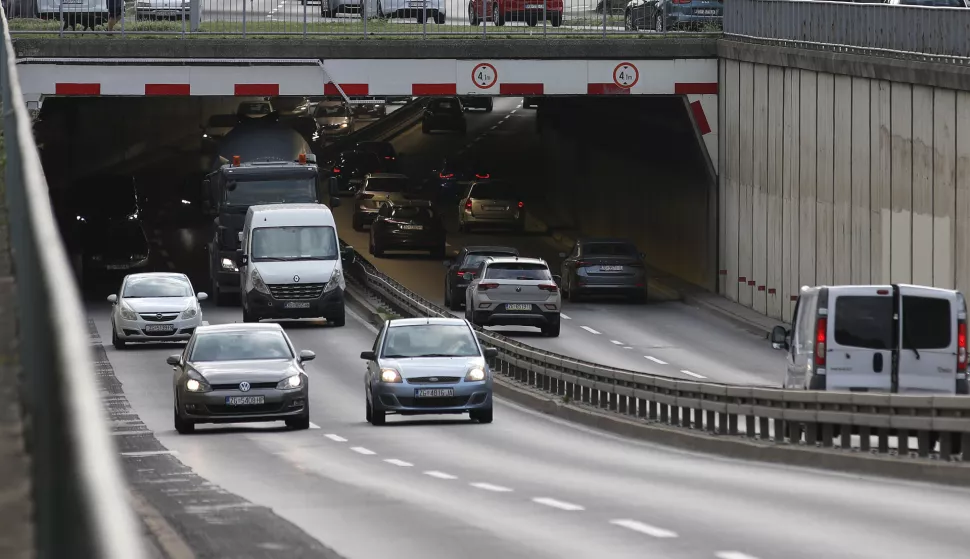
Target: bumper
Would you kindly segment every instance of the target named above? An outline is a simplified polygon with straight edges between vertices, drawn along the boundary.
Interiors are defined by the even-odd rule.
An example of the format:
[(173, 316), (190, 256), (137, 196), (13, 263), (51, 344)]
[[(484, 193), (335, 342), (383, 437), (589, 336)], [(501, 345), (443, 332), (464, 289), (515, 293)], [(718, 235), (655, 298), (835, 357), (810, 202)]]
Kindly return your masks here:
[(441, 248), (445, 245), (445, 240), (444, 236), (402, 234), (384, 234), (382, 235), (375, 235), (375, 241), (381, 248), (390, 249), (398, 248), (408, 250), (436, 250)]
[(291, 319), (336, 317), (344, 313), (344, 299), (343, 290), (338, 287), (332, 291), (322, 293), (319, 298), (310, 300), (275, 300), (271, 295), (252, 290), (245, 294), (245, 303), (247, 311), (259, 319)]
[(463, 121), (453, 120), (425, 120), (424, 125), (430, 130), (441, 130), (460, 131), (465, 128), (465, 124)]
[(355, 211), (354, 219), (365, 225), (368, 225), (372, 224), (378, 214), (378, 210), (370, 208), (365, 209), (357, 207)]
[(340, 137), (348, 135), (353, 131), (353, 127), (351, 126), (340, 128), (322, 128), (318, 130), (318, 135), (322, 137)]
[(592, 278), (580, 275), (576, 277), (575, 291), (583, 293), (622, 294), (628, 294), (630, 295), (643, 292), (646, 288), (646, 278), (638, 278), (634, 277), (618, 281), (619, 280), (608, 278)]
[[(372, 390), (372, 400), (375, 410), (404, 415), (443, 414), (458, 414), (492, 407), (492, 383), (490, 379), (484, 382), (470, 383), (461, 383), (450, 385), (417, 385), (404, 383), (398, 384), (379, 383)], [(454, 388), (454, 397), (416, 398), (416, 390), (420, 388)]]
[[(245, 393), (235, 390), (218, 390), (206, 393), (193, 393), (180, 388), (178, 396), (179, 400), (179, 412), (183, 418), (199, 423), (228, 423), (274, 421), (303, 416), (308, 413), (308, 389), (306, 385), (298, 390), (288, 391), (272, 389), (254, 389)], [(227, 396), (264, 396), (264, 404), (232, 406), (226, 405)]]
[[(168, 322), (154, 322), (142, 320), (129, 320), (119, 319), (116, 325), (116, 332), (119, 339), (130, 342), (151, 342), (186, 341), (191, 337), (195, 329), (203, 324), (201, 314), (191, 319), (178, 319)], [(171, 326), (170, 330), (153, 332), (146, 330), (152, 326)]]
[(720, 25), (723, 20), (723, 15), (706, 15), (684, 14), (674, 14), (668, 18), (668, 28), (674, 28), (688, 26), (694, 27), (704, 25)]
[(538, 305), (534, 305), (532, 311), (512, 312), (501, 309), (495, 310), (473, 310), (473, 317), (476, 324), (487, 326), (526, 326), (541, 327), (558, 323), (560, 319), (560, 311), (540, 310)]
[(498, 217), (487, 217), (479, 215), (477, 216), (466, 212), (462, 214), (461, 222), (466, 225), (504, 227), (520, 227), (524, 226), (525, 220), (524, 212), (518, 215)]
[(108, 259), (102, 260), (84, 259), (83, 264), (84, 270), (92, 272), (109, 273), (119, 273), (126, 274), (132, 271), (141, 269), (147, 266), (149, 261), (148, 257), (134, 262), (128, 259), (122, 260), (114, 260)]

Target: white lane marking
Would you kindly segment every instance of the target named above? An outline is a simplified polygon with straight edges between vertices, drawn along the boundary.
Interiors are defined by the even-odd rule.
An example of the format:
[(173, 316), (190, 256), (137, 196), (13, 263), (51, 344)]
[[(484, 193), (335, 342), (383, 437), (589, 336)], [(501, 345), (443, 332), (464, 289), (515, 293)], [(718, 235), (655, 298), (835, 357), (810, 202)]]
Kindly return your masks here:
[(667, 365), (668, 363), (652, 356), (644, 356), (645, 358), (661, 365)]
[(453, 246), (449, 243), (447, 242), (446, 241), (445, 246), (450, 248), (451, 247)]
[(142, 451), (122, 452), (120, 456), (131, 457), (140, 457), (162, 455), (174, 455), (179, 453), (173, 450), (161, 450), (159, 451)]
[(613, 344), (623, 346), (624, 344), (623, 342), (615, 340), (611, 340), (611, 344), (612, 342)]
[(425, 471), (424, 474), (433, 477), (440, 479), (449, 480), (457, 479), (457, 476), (438, 471)]
[(494, 125), (489, 129), (491, 130), (495, 130), (498, 126), (497, 124), (495, 125)]
[(520, 108), (524, 105), (520, 104), (516, 106), (516, 108)]
[(724, 551), (718, 552), (714, 556), (720, 559), (756, 559), (755, 557), (740, 552), (734, 551)]
[(562, 319), (571, 320), (571, 317), (563, 313), (560, 313), (560, 316)]
[(347, 439), (335, 434), (326, 434), (325, 437), (336, 442), (347, 442)]
[(630, 346), (624, 346), (623, 349), (630, 350), (634, 349)]
[(404, 467), (409, 467), (413, 466), (413, 464), (402, 460), (396, 459), (386, 459), (383, 461), (393, 465)]
[(360, 454), (365, 455), (372, 455), (376, 454), (375, 452), (363, 447), (351, 447), (351, 450)]
[(582, 506), (549, 498), (542, 497), (544, 498), (533, 498), (532, 501), (536, 503), (567, 511), (581, 511), (586, 509)]
[(599, 335), (601, 333), (590, 327), (586, 326), (581, 326), (581, 328), (595, 335)]
[(309, 428), (312, 429), (320, 429), (322, 428), (318, 425), (314, 423), (310, 422), (309, 424)]
[(470, 483), (471, 486), (480, 489), (488, 491), (499, 492), (509, 492), (514, 491), (510, 488), (491, 484), (487, 483), (477, 482), (475, 483)]
[(166, 259), (169, 255), (168, 251), (164, 249), (160, 249), (159, 253), (164, 257), (166, 257)]
[(681, 370), (682, 373), (699, 379), (705, 379), (708, 378), (704, 376), (690, 371), (688, 370)]
[(514, 114), (517, 110), (518, 109), (514, 109), (510, 111), (510, 114)]
[(610, 524), (622, 527), (657, 538), (676, 538), (677, 534), (671, 531), (649, 525), (630, 519), (619, 519), (615, 520), (611, 520)]

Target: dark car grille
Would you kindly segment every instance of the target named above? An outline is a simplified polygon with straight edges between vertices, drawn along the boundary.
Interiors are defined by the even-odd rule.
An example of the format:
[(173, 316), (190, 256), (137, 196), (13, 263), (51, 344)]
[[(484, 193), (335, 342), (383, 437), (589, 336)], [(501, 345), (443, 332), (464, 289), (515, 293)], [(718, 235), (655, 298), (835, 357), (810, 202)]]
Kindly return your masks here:
[(270, 404), (251, 405), (239, 406), (215, 405), (210, 404), (206, 406), (208, 412), (214, 415), (244, 415), (249, 414), (272, 413), (282, 411), (283, 403), (272, 403)]
[(162, 322), (173, 321), (178, 317), (180, 313), (141, 313), (140, 317), (144, 320), (152, 322)]
[(434, 377), (422, 377), (408, 378), (407, 381), (410, 384), (423, 384), (446, 383), (456, 383), (460, 381), (462, 377), (452, 377), (436, 376)]
[(325, 284), (321, 283), (313, 283), (309, 284), (298, 284), (270, 285), (268, 286), (273, 297), (278, 300), (303, 299), (315, 299), (319, 298), (323, 291)]
[[(211, 385), (214, 390), (239, 390), (239, 383), (224, 383), (220, 384), (215, 384)], [(276, 382), (261, 382), (259, 383), (250, 383), (252, 389), (274, 389), (279, 384)]]
[(397, 398), (403, 406), (407, 407), (440, 408), (465, 406), (468, 400), (468, 396), (458, 396), (454, 397), (426, 398), (400, 397)]

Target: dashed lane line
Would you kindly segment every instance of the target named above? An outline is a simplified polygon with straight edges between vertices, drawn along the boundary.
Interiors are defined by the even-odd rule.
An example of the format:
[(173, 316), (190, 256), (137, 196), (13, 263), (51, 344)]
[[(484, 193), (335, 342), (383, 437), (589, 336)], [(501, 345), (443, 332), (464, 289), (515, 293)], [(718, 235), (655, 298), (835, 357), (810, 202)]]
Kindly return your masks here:
[(119, 453), (125, 457), (143, 457), (161, 455), (177, 455), (179, 451), (171, 450), (161, 450), (157, 451), (139, 451), (125, 452)]
[(634, 349), (630, 346), (624, 346), (623, 349), (630, 350)]
[(562, 319), (571, 320), (571, 317), (563, 313), (560, 313), (560, 316)]
[(412, 467), (414, 464), (401, 460), (391, 458), (393, 459), (385, 459), (384, 462), (401, 467)]
[(335, 434), (326, 434), (325, 437), (336, 442), (347, 442), (347, 439)]
[(310, 422), (309, 424), (309, 428), (312, 429), (320, 429), (322, 428), (318, 425), (314, 423)]
[(590, 327), (584, 325), (580, 327), (594, 335), (600, 335), (601, 333)]
[(458, 478), (456, 476), (439, 471), (425, 471), (424, 474), (438, 479), (449, 480), (453, 480)]
[(623, 346), (624, 344), (623, 342), (615, 340), (611, 340), (611, 344), (612, 343), (616, 345)]
[(611, 524), (632, 530), (636, 532), (658, 538), (677, 538), (677, 533), (630, 519), (617, 519), (609, 521)]
[(716, 553), (715, 556), (719, 559), (756, 559), (755, 557), (740, 552), (734, 551), (722, 551)]
[(365, 455), (373, 455), (377, 454), (375, 452), (363, 447), (351, 447), (351, 450), (360, 454)]
[(488, 491), (497, 492), (512, 492), (513, 489), (502, 486), (495, 485), (487, 483), (479, 482), (470, 483), (471, 486), (480, 489)]
[(705, 379), (708, 378), (704, 376), (693, 372), (688, 370), (681, 370), (680, 372), (689, 376), (700, 379)]
[(566, 511), (582, 511), (586, 509), (583, 506), (545, 497), (533, 498), (532, 501), (536, 503)]
[(657, 358), (652, 356), (644, 356), (645, 358), (654, 362), (661, 365), (667, 365), (668, 363)]

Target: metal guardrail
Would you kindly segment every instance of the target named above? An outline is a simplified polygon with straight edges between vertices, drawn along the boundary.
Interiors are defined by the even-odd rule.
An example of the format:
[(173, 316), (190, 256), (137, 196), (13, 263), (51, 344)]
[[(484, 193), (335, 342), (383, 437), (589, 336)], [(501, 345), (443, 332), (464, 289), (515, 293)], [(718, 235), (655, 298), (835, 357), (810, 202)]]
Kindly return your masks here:
[[(280, 35), (366, 37), (371, 35), (425, 38), (452, 36), (488, 38), (585, 36), (682, 34), (686, 31), (714, 33), (720, 30), (720, 14), (695, 15), (693, 6), (664, 2), (658, 14), (652, 6), (629, 8), (628, 0), (424, 0), (422, 9), (409, 0), (307, 0), (284, 2), (273, 0), (184, 0), (179, 4), (166, 0), (28, 0), (5, 0), (15, 21), (13, 31), (20, 35), (70, 36), (87, 33), (100, 34), (112, 30), (123, 36), (167, 35), (176, 36), (219, 36)], [(719, 10), (720, 6), (705, 6), (704, 10)]]
[[(738, 441), (757, 440), (778, 445), (797, 445), (809, 449), (873, 452), (881, 456), (964, 461), (962, 449), (970, 448), (970, 398), (957, 396), (919, 396), (802, 391), (679, 380), (599, 365), (531, 347), (496, 333), (474, 327), (482, 343), (499, 349), (499, 356), (489, 365), (507, 379), (560, 398), (630, 418), (730, 437)], [(447, 310), (425, 299), (384, 274), (357, 253), (346, 267), (349, 277), (404, 316), (453, 317)], [(918, 443), (911, 447), (910, 436)]]
[(970, 64), (970, 9), (894, 5), (871, 3), (777, 0), (729, 0), (724, 6), (724, 37), (780, 46), (948, 63), (965, 65)]
[(127, 490), (116, 447), (110, 437), (99, 394), (80, 297), (54, 220), (47, 186), (16, 71), (16, 55), (11, 42), (6, 14), (0, 9), (4, 38), (0, 46), (0, 83), (2, 90), (6, 194), (9, 205), (10, 229), (19, 297), (20, 360), (24, 377), (23, 404), (27, 429), (26, 438), (31, 461), (38, 556), (42, 558), (143, 559), (141, 529), (129, 504)]

